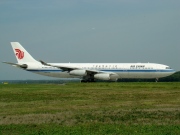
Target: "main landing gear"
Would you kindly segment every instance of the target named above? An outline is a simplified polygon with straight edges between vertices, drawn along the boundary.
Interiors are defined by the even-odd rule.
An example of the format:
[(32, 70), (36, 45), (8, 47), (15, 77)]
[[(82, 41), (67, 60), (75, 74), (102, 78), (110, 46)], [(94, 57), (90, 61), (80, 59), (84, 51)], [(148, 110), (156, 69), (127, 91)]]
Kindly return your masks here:
[(93, 79), (90, 79), (86, 80), (81, 80), (81, 83), (86, 83), (91, 82), (95, 82), (95, 80)]

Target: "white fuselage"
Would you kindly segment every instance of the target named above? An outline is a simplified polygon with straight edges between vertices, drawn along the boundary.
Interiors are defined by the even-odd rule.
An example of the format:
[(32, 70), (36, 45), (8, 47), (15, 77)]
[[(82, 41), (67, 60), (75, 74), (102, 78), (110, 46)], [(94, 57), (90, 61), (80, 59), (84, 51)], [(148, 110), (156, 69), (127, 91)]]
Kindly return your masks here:
[[(118, 79), (119, 78), (140, 78), (144, 79), (159, 78), (168, 76), (176, 72), (172, 69), (169, 66), (160, 64), (150, 63), (81, 63), (50, 63), (48, 64), (55, 65), (64, 66), (71, 67), (69, 66), (75, 67), (86, 70), (90, 70), (93, 71), (93, 70), (102, 72), (107, 73), (115, 73), (119, 75)], [(84, 76), (78, 76), (70, 75), (68, 71), (64, 71), (59, 68), (55, 67), (42, 65), (41, 63), (38, 64), (36, 63), (26, 69), (25, 70), (33, 72), (39, 74), (47, 76), (62, 78), (81, 78)], [(32, 64), (27, 64), (30, 65)]]
[(82, 78), (81, 82), (94, 82), (95, 80), (116, 81), (119, 79), (124, 78), (138, 78), (147, 79), (154, 78), (158, 79), (159, 78), (168, 76), (176, 72), (168, 66), (166, 65), (151, 63), (47, 63), (43, 61), (42, 60), (38, 61), (31, 56), (19, 42), (11, 42), (11, 45), (18, 63), (6, 62), (2, 62), (16, 67), (18, 67), (27, 71), (47, 76), (62, 78)]

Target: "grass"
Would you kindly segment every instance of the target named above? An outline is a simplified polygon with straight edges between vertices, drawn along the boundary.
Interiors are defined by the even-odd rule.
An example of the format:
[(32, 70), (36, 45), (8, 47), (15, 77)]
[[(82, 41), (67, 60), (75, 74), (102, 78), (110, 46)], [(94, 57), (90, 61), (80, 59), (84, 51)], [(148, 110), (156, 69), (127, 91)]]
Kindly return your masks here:
[(98, 134), (126, 134), (146, 134), (150, 135), (155, 134), (180, 134), (180, 83), (83, 83), (85, 84), (77, 83), (70, 83), (65, 85), (49, 84), (22, 84), (0, 85), (0, 134), (6, 135), (7, 134), (59, 134)]

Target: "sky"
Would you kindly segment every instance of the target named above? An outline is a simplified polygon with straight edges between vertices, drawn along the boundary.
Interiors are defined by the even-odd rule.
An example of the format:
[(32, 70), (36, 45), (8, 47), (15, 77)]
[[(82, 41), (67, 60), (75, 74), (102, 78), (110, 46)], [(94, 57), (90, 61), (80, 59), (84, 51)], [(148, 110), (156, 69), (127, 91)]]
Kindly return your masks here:
[(1, 61), (17, 62), (10, 44), (10, 42), (20, 42), (24, 47), (35, 59), (53, 63), (64, 63), (68, 62), (75, 63), (126, 63), (147, 62), (164, 64), (169, 66), (178, 71), (180, 71), (180, 7), (180, 0), (50, 0), (1, 0), (0, 5), (0, 80), (4, 80), (51, 79), (51, 78), (27, 72), (3, 63)]

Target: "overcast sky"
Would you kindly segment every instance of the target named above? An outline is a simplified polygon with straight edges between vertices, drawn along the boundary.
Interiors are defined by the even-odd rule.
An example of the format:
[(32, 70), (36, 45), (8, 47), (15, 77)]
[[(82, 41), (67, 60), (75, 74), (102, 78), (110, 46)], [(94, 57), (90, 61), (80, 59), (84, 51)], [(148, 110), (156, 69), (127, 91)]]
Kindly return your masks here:
[[(0, 0), (0, 61), (16, 62), (16, 60), (9, 42), (16, 41), (20, 42), (33, 57), (38, 60), (43, 60), (47, 62), (55, 62), (59, 63), (64, 62), (88, 63), (93, 62), (93, 63), (98, 62), (99, 63), (104, 62), (108, 63), (149, 62), (165, 64), (170, 66), (177, 71), (180, 71), (180, 0)], [(2, 63), (0, 63), (0, 80), (33, 79), (51, 79), (44, 76), (38, 75), (21, 70)]]

